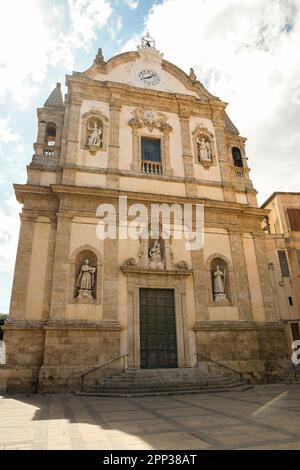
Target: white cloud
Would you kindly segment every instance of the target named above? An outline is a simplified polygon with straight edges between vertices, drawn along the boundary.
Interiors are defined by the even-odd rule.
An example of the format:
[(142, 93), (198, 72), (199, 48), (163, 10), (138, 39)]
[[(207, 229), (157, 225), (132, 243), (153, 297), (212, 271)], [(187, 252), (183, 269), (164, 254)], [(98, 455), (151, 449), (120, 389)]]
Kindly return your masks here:
[[(112, 9), (108, 0), (69, 0), (60, 6), (50, 6), (48, 2), (41, 2), (37, 0), (28, 0), (21, 2), (17, 0), (10, 0), (1, 6), (0, 25), (0, 102), (5, 100), (8, 94), (21, 106), (27, 106), (31, 100), (37, 93), (41, 83), (45, 78), (49, 66), (56, 66), (60, 64), (70, 69), (73, 65), (75, 52), (80, 48), (88, 48), (97, 35), (97, 31), (104, 27), (112, 12)], [(64, 26), (64, 22), (69, 14), (68, 28)]]
[[(249, 164), (253, 171), (251, 175), (255, 185), (261, 192), (260, 201), (276, 189), (300, 190), (299, 165), (300, 143), (299, 131), (300, 125), (300, 64), (299, 60), (300, 28), (299, 3), (295, 0), (188, 0), (166, 0), (161, 4), (153, 7), (145, 23), (145, 27), (156, 40), (157, 47), (165, 53), (165, 58), (187, 71), (192, 67), (210, 91), (229, 103), (228, 112), (239, 129), (248, 139)], [(137, 43), (135, 37), (126, 46), (130, 48)]]
[(20, 140), (20, 136), (16, 133), (13, 132), (9, 126), (9, 119), (7, 118), (0, 118), (0, 143), (4, 143), (13, 142), (18, 143)]
[(124, 0), (124, 1), (128, 6), (131, 10), (137, 9), (139, 5), (139, 1), (137, 0)]
[(108, 27), (108, 31), (112, 40), (116, 40), (118, 34), (119, 34), (123, 27), (123, 22), (122, 17), (118, 15), (111, 23)]

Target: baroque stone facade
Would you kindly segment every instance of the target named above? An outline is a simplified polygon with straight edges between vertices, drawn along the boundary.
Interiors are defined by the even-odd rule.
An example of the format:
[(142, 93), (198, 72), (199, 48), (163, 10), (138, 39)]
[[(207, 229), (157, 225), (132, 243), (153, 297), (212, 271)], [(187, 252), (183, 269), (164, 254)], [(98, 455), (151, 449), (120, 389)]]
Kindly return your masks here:
[[(38, 390), (55, 391), (78, 389), (80, 375), (93, 368), (128, 353), (127, 366), (133, 368), (145, 367), (147, 352), (142, 347), (141, 326), (142, 316), (141, 291), (163, 289), (174, 294), (175, 355), (177, 367), (196, 367), (207, 357), (247, 373), (252, 381), (262, 381), (277, 374), (288, 353), (286, 339), (276, 304), (261, 225), (269, 211), (257, 207), (256, 192), (250, 179), (244, 139), (226, 114), (226, 103), (209, 93), (193, 72), (189, 75), (164, 59), (153, 43), (144, 40), (137, 51), (120, 54), (105, 62), (101, 53), (87, 71), (67, 76), (68, 92), (63, 102), (59, 84), (42, 108), (38, 110), (38, 135), (33, 158), (28, 168), (28, 179), (25, 185), (15, 184), (16, 197), (23, 206), (9, 321), (5, 329), (7, 364), (0, 369), (0, 385), (8, 390)], [(197, 251), (186, 251), (184, 240), (165, 240), (161, 232), (152, 244), (138, 239), (98, 239), (97, 232), (99, 204), (111, 204), (119, 213), (119, 196), (126, 196), (128, 204), (176, 204), (182, 207), (186, 204), (203, 204), (205, 209), (204, 246)], [(146, 157), (145, 144), (155, 141), (160, 146), (159, 158)]]

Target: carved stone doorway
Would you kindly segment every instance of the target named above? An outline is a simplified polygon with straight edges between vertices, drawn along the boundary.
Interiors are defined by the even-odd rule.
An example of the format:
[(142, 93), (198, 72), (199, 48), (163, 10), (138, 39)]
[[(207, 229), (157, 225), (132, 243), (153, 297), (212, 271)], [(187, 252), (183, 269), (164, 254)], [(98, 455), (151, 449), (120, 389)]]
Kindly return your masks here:
[(140, 288), (140, 341), (141, 369), (175, 368), (178, 366), (177, 355), (177, 348), (176, 325), (175, 308), (174, 289), (148, 289)]

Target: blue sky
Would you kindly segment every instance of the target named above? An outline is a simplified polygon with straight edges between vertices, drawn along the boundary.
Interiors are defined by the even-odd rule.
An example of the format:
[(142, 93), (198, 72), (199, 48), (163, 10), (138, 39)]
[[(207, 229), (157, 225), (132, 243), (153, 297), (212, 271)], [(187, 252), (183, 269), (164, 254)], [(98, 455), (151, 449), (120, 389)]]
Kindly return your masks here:
[(92, 63), (98, 48), (102, 47), (106, 60), (121, 51), (135, 49), (143, 32), (148, 28), (167, 59), (187, 71), (192, 67), (210, 91), (229, 103), (228, 112), (242, 134), (248, 138), (248, 152), (251, 174), (261, 202), (275, 190), (300, 191), (300, 111), (300, 69), (299, 58), (300, 30), (299, 1), (295, 0), (156, 0), (33, 0), (1, 0), (0, 35), (0, 312), (8, 312), (18, 233), (18, 215), (20, 208), (15, 201), (12, 184), (26, 182), (26, 165), (30, 162), (33, 152), (32, 145), (36, 138), (36, 108), (42, 105), (58, 81), (64, 84), (66, 74), (87, 69)]

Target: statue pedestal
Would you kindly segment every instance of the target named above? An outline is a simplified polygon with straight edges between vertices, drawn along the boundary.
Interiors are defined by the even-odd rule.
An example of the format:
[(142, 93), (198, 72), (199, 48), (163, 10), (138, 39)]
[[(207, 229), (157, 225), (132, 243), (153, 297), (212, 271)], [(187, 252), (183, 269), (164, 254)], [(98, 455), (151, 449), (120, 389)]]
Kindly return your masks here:
[(77, 298), (78, 300), (85, 299), (83, 300), (87, 299), (91, 299), (94, 300), (93, 296), (92, 295), (92, 291), (90, 290), (79, 290), (79, 292)]
[(164, 270), (164, 264), (165, 263), (161, 262), (150, 261), (149, 264), (149, 268), (153, 270)]
[(101, 146), (99, 145), (89, 145), (89, 150), (92, 155), (96, 155), (98, 151), (99, 152), (101, 150)]
[(215, 299), (215, 302), (229, 302), (229, 301), (226, 294), (224, 293), (218, 293), (214, 295)]
[(209, 169), (213, 164), (212, 160), (210, 159), (206, 159), (208, 160), (200, 160), (200, 162), (205, 169)]

